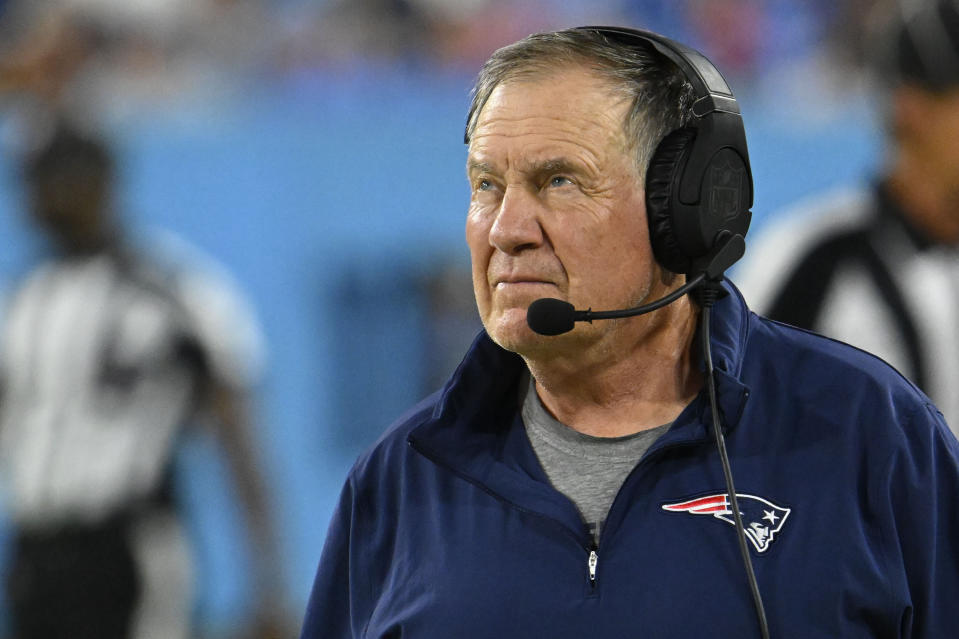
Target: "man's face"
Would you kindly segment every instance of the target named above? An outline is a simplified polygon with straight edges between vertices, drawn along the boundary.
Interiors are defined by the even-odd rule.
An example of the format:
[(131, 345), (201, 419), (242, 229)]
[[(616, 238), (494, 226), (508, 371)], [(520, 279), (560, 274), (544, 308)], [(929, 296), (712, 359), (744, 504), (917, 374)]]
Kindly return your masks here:
[(955, 197), (959, 194), (959, 146), (956, 142), (959, 138), (959, 88), (954, 88), (948, 91), (934, 94), (928, 93), (922, 97), (918, 120), (921, 124), (920, 142), (925, 161), (925, 167), (930, 174), (930, 178), (940, 183), (943, 189)]
[(106, 232), (105, 191), (105, 177), (94, 171), (73, 169), (56, 171), (33, 179), (30, 184), (31, 215), (34, 221), (54, 238), (56, 242), (69, 250), (80, 249), (96, 244)]
[(558, 339), (571, 343), (594, 341), (618, 323), (579, 324), (573, 332), (561, 337), (539, 337), (528, 328), (525, 315), (531, 302), (544, 296), (564, 299), (578, 308), (609, 309), (631, 306), (646, 300), (654, 286), (661, 285), (662, 273), (651, 254), (641, 181), (622, 129), (629, 101), (615, 94), (609, 84), (584, 67), (572, 67), (535, 79), (514, 80), (498, 85), (481, 111), (470, 144), (468, 162), (471, 198), (465, 233), (471, 254), (474, 291), (480, 316), (490, 336), (503, 347), (522, 354), (534, 354), (538, 349), (559, 347)]
[(936, 92), (905, 84), (893, 93), (893, 131), (898, 149), (892, 169), (893, 173), (909, 173), (914, 184), (910, 190), (919, 193), (919, 201), (939, 201), (939, 206), (914, 206), (909, 209), (923, 229), (938, 241), (951, 244), (959, 243), (959, 148), (955, 141), (959, 138), (959, 88)]

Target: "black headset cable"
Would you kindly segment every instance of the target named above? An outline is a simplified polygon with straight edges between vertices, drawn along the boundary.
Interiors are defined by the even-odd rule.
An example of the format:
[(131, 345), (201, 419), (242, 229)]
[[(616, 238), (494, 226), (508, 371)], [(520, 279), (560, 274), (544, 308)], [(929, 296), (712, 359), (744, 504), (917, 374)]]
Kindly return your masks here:
[(748, 549), (745, 531), (738, 505), (718, 407), (710, 342), (710, 311), (718, 293), (715, 282), (709, 282), (702, 288), (701, 332), (706, 368), (707, 386), (712, 416), (712, 422), (715, 441), (720, 458), (727, 491), (729, 507), (732, 511), (740, 549), (759, 624), (762, 639), (770, 639), (768, 625), (762, 599)]

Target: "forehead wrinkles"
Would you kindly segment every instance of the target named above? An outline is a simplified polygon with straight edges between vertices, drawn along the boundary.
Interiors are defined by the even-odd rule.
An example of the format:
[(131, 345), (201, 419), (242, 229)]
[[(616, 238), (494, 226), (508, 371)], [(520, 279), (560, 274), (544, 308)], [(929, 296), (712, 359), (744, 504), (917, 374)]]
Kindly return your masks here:
[[(574, 137), (582, 130), (574, 127), (569, 129), (569, 135), (563, 135), (564, 131), (551, 126), (546, 129), (549, 134), (539, 135), (531, 132), (515, 133), (499, 133), (492, 131), (484, 135), (477, 135), (470, 147), (469, 166), (477, 166), (492, 170), (511, 168), (522, 171), (532, 170), (542, 168), (543, 161), (564, 159), (568, 161), (578, 160), (587, 166), (594, 169), (607, 161), (610, 154), (610, 146), (602, 141), (612, 142), (610, 136), (600, 140)], [(515, 144), (501, 144), (505, 140), (515, 141)], [(528, 136), (536, 137), (527, 141)]]
[[(611, 153), (629, 151), (624, 132), (629, 101), (602, 80), (582, 71), (578, 78), (555, 74), (545, 78), (508, 80), (495, 89), (479, 115), (470, 146), (470, 156), (482, 156), (484, 162), (499, 153), (516, 154), (520, 157), (542, 153), (551, 154), (580, 151), (585, 154), (584, 160), (601, 161)], [(515, 145), (503, 145), (504, 141), (519, 143)]]

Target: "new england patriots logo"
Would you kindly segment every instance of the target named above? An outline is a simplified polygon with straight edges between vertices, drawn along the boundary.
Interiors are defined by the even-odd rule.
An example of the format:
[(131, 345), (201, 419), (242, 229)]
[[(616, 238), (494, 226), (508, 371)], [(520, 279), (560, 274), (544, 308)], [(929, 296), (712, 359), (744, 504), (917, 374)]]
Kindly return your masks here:
[[(782, 528), (792, 509), (780, 507), (760, 497), (737, 493), (736, 497), (747, 538), (759, 553), (765, 552), (770, 546), (775, 536)], [(698, 498), (677, 503), (663, 505), (662, 509), (673, 512), (685, 512), (696, 515), (710, 515), (735, 526), (733, 514), (728, 504), (727, 494), (723, 493)]]

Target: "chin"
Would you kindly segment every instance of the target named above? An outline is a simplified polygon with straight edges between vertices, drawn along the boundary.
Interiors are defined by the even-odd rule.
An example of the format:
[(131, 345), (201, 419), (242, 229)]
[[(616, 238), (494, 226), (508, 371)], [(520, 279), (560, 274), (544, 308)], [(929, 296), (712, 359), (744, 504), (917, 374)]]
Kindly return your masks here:
[(537, 334), (530, 329), (526, 321), (526, 309), (511, 309), (493, 318), (489, 318), (484, 321), (484, 326), (491, 339), (506, 350), (522, 354), (537, 342), (546, 338)]
[(494, 325), (487, 325), (486, 329), (492, 340), (504, 349), (525, 357), (535, 357), (557, 352), (564, 349), (564, 345), (570, 344), (570, 340), (577, 341), (581, 337), (572, 333), (556, 336), (545, 336), (534, 332), (527, 324), (524, 311), (521, 321), (509, 322), (500, 321)]

